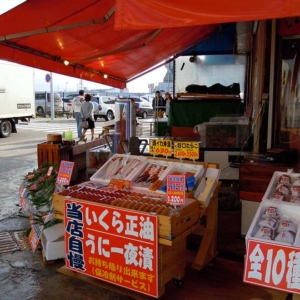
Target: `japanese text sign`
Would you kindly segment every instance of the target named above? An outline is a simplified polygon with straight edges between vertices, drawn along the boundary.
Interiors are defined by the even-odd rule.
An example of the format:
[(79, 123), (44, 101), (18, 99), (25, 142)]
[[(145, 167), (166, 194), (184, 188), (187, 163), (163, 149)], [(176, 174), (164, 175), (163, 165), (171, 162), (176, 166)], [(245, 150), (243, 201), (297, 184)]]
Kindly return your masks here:
[(71, 180), (72, 173), (74, 166), (74, 162), (66, 161), (61, 161), (59, 171), (57, 176), (56, 183), (62, 185), (69, 185)]
[(140, 213), (114, 207), (104, 206), (100, 204), (96, 203), (75, 200), (66, 198), (64, 212), (65, 235), (66, 267), (71, 270), (127, 288), (142, 293), (158, 298), (158, 229), (157, 225), (158, 221), (157, 216)]
[(266, 242), (249, 239), (248, 243), (244, 274), (244, 282), (250, 283), (284, 291), (300, 294), (300, 250), (299, 248), (283, 245), (274, 244)]
[(185, 203), (185, 194), (186, 184), (185, 175), (168, 175), (167, 178), (167, 203), (173, 204), (176, 205), (184, 205)]
[(150, 143), (149, 151), (151, 155), (173, 156), (172, 155), (172, 147), (173, 145), (172, 140), (166, 140), (152, 139), (149, 141)]
[(39, 243), (40, 238), (42, 233), (43, 226), (40, 226), (36, 224), (35, 225), (31, 225), (31, 230), (29, 235), (28, 238), (32, 251), (32, 252), (36, 252), (35, 251)]
[(199, 143), (195, 142), (174, 142), (174, 157), (177, 158), (186, 158), (195, 160), (193, 159), (199, 159)]

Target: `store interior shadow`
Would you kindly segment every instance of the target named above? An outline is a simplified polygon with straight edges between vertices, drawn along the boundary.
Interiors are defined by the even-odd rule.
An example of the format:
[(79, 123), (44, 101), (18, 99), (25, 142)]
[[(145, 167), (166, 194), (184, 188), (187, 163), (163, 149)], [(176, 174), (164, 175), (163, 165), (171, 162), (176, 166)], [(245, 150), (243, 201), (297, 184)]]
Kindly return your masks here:
[[(219, 257), (239, 262), (244, 262), (244, 256), (246, 253), (246, 248), (245, 237), (241, 235), (241, 204), (239, 196), (238, 186), (236, 182), (223, 180), (218, 195), (218, 200), (217, 241), (217, 249)], [(187, 249), (193, 251), (198, 251), (202, 237), (196, 234), (192, 234), (187, 237)], [(206, 220), (204, 219), (200, 221), (205, 225)]]

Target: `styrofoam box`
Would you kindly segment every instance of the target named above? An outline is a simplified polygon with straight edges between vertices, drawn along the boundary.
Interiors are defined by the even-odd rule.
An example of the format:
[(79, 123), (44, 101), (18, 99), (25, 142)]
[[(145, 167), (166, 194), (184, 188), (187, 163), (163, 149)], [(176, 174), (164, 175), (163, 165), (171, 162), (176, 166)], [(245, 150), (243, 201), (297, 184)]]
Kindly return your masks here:
[(194, 193), (194, 198), (198, 199), (199, 202), (206, 207), (208, 206), (211, 198), (217, 186), (220, 176), (221, 171), (220, 169), (212, 168), (207, 168), (205, 175), (205, 177), (201, 178), (200, 177), (200, 182), (199, 182), (195, 192)]
[[(165, 178), (169, 173), (172, 167), (174, 166), (175, 162), (165, 160), (147, 159), (147, 161), (143, 162), (143, 166), (140, 170), (139, 168), (139, 172), (136, 172), (132, 178), (132, 181), (131, 186), (135, 188), (138, 188), (142, 190), (148, 190), (152, 183), (146, 183), (142, 182), (140, 183), (136, 183), (134, 182), (143, 171), (151, 164), (155, 164), (161, 166), (167, 166), (167, 167), (160, 175), (158, 179), (159, 180), (163, 181)], [(160, 192), (162, 191), (158, 191), (156, 192)]]
[(41, 241), (41, 242), (46, 260), (54, 260), (64, 258), (65, 252), (65, 246), (64, 237), (62, 237), (52, 242), (48, 241), (44, 234), (42, 234)]
[(271, 200), (271, 198), (276, 189), (276, 186), (279, 180), (281, 175), (289, 175), (292, 181), (292, 184), (298, 178), (300, 178), (300, 173), (291, 173), (275, 171), (271, 179), (267, 189), (262, 199), (265, 200)]
[(45, 257), (48, 260), (54, 260), (59, 259), (64, 257), (64, 223), (60, 223), (53, 226), (43, 230), (41, 239), (41, 243), (44, 251)]
[[(91, 176), (90, 181), (91, 181), (97, 184), (107, 185), (113, 177), (114, 178), (119, 179), (130, 180), (131, 181), (135, 174), (139, 172), (145, 165), (147, 161), (147, 157), (143, 156), (136, 156), (128, 154), (116, 154), (108, 160), (96, 173)], [(131, 172), (126, 176), (125, 177), (120, 174), (119, 173), (111, 177), (107, 177), (106, 172), (107, 168), (112, 162), (112, 161), (117, 158), (122, 158), (124, 163), (127, 159), (127, 163), (132, 160), (137, 159), (141, 162), (134, 168), (135, 169)]]
[[(252, 222), (246, 236), (246, 246), (249, 238), (259, 240), (276, 244), (288, 245), (292, 245), (298, 247), (300, 246), (300, 234), (299, 230), (300, 214), (300, 206), (293, 203), (286, 202), (280, 201), (267, 200), (263, 200), (260, 204)], [(289, 220), (293, 222), (297, 228), (297, 232), (295, 238), (294, 243), (286, 243), (255, 237), (255, 235), (260, 228), (259, 222), (262, 220), (262, 216), (268, 207), (276, 207), (279, 213), (280, 220)], [(278, 232), (276, 230), (274, 238), (277, 236)]]
[(171, 166), (171, 167), (167, 169), (163, 175), (163, 176), (164, 177), (159, 179), (165, 184), (167, 180), (167, 176), (173, 173), (174, 172), (179, 172), (183, 175), (189, 172), (195, 173), (194, 177), (195, 177), (197, 183), (198, 180), (204, 173), (205, 168), (201, 165), (193, 164), (189, 164), (177, 162), (174, 162)]

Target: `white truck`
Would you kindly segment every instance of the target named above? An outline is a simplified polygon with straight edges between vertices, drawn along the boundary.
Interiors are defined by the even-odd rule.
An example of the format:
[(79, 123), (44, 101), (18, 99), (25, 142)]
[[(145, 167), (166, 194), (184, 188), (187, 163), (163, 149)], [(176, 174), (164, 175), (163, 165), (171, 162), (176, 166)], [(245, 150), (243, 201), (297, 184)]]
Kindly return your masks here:
[(35, 105), (34, 82), (34, 72), (33, 68), (10, 63), (4, 61), (0, 61), (0, 137), (7, 137), (12, 133), (17, 133), (16, 126), (19, 120), (29, 122), (31, 117), (35, 117)]

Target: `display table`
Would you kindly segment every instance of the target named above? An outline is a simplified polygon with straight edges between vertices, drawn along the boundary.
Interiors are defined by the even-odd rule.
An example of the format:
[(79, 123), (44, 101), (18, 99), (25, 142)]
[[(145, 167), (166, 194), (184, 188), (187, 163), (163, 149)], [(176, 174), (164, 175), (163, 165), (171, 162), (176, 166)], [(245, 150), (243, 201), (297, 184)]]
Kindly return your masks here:
[[(158, 297), (164, 294), (166, 283), (173, 279), (180, 280), (184, 277), (186, 264), (186, 238), (189, 234), (194, 233), (202, 236), (202, 242), (192, 268), (200, 270), (206, 266), (217, 255), (216, 246), (217, 223), (218, 203), (218, 193), (219, 183), (216, 189), (212, 191), (211, 198), (207, 207), (201, 206), (198, 200), (190, 198), (186, 198), (186, 203), (177, 210), (169, 215), (162, 215), (158, 213)], [(91, 205), (91, 201), (67, 197), (63, 194), (53, 195), (53, 205), (56, 213), (55, 218), (63, 220), (65, 217), (66, 202), (71, 201), (75, 202), (79, 205)], [(114, 200), (118, 202), (107, 204), (98, 201), (97, 206), (101, 211), (106, 210), (115, 209), (113, 205), (121, 205), (124, 212), (133, 216), (139, 213), (134, 211), (135, 204), (131, 200), (127, 200), (122, 204), (121, 200)], [(147, 199), (154, 197), (153, 200), (157, 197), (162, 197), (162, 194), (155, 194), (145, 191)], [(217, 168), (218, 166), (214, 164), (196, 163), (207, 168)], [(126, 209), (127, 205), (131, 207), (131, 202), (134, 207)], [(72, 271), (63, 270), (64, 274)], [(186, 163), (196, 165), (190, 161)], [(133, 195), (137, 193), (133, 189)], [(90, 192), (82, 192), (88, 195)], [(100, 188), (99, 193), (102, 193)]]

